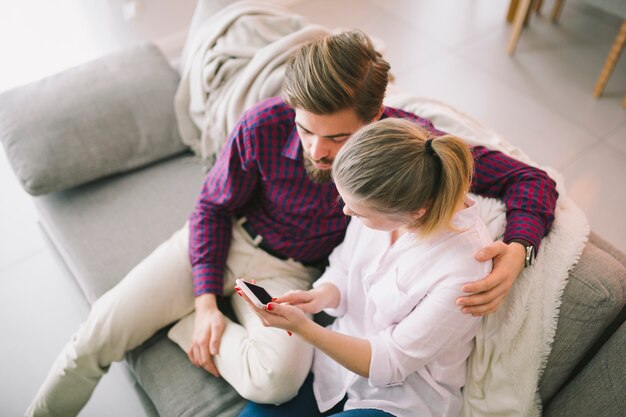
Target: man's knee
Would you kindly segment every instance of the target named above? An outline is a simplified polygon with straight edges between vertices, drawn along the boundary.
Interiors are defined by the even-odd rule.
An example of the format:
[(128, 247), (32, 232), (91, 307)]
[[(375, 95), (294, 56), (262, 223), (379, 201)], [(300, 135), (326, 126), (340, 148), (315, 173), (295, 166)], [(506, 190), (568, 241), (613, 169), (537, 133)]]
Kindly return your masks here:
[(285, 366), (264, 372), (260, 371), (255, 374), (250, 375), (252, 381), (239, 389), (241, 396), (248, 400), (261, 404), (281, 404), (288, 401), (296, 396), (308, 373), (308, 369), (300, 370)]

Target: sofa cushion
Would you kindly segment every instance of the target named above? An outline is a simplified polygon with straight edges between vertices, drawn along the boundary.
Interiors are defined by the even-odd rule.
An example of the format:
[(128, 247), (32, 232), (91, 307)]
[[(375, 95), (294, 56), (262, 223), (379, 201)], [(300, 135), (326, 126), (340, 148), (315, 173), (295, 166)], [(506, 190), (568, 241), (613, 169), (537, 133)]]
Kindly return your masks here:
[(201, 187), (204, 170), (198, 159), (188, 154), (184, 154), (123, 175), (119, 175), (67, 190), (36, 197), (34, 200), (40, 214), (41, 223), (90, 303), (116, 284), (155, 248), (183, 226), (192, 210)]
[(146, 44), (80, 66), (30, 84), (0, 94), (0, 139), (5, 147), (7, 156), (19, 180), (26, 191), (34, 195), (67, 189), (108, 175), (127, 171), (184, 151), (186, 147), (179, 138), (173, 107), (173, 99), (179, 79), (178, 75), (155, 46)]
[(626, 385), (626, 323), (624, 323), (603, 346), (600, 350), (580, 373), (561, 391), (555, 397), (544, 410), (544, 417), (559, 417), (582, 416), (606, 417), (623, 415), (626, 408), (626, 396), (623, 389)]
[[(609, 253), (596, 245), (596, 236), (592, 234), (590, 240), (586, 245), (579, 261), (571, 272), (563, 294), (554, 343), (546, 365), (545, 371), (539, 383), (539, 392), (543, 403), (547, 404), (575, 372), (583, 359), (589, 356), (589, 352), (602, 337), (605, 330), (619, 314), (626, 302), (626, 268)], [(608, 250), (606, 241), (599, 242)], [(620, 253), (613, 247), (614, 252)]]
[(126, 359), (137, 381), (150, 398), (152, 404), (160, 417), (233, 417), (237, 416), (245, 404), (245, 400), (222, 378), (216, 378), (204, 370), (194, 366), (180, 347), (167, 339), (167, 328), (156, 334), (146, 342), (126, 355)]

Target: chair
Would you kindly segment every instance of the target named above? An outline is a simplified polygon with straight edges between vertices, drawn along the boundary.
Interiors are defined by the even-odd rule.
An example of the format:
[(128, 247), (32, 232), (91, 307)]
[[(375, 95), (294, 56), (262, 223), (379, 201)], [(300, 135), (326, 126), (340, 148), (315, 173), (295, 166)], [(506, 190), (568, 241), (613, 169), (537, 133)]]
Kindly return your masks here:
[[(593, 91), (593, 96), (597, 98), (601, 96), (620, 56), (626, 42), (626, 1), (622, 0), (581, 0), (590, 5), (596, 7), (604, 11), (621, 17), (624, 19), (602, 68)], [(523, 26), (529, 21), (531, 6), (534, 6), (535, 12), (539, 14), (543, 1), (541, 0), (511, 0), (509, 6), (507, 17), (507, 21), (513, 24), (513, 29), (509, 41), (507, 51), (509, 55), (513, 55), (520, 37)], [(559, 18), (564, 4), (564, 0), (556, 0), (551, 13), (551, 18), (552, 22), (557, 22)], [(626, 94), (622, 105), (626, 108)]]

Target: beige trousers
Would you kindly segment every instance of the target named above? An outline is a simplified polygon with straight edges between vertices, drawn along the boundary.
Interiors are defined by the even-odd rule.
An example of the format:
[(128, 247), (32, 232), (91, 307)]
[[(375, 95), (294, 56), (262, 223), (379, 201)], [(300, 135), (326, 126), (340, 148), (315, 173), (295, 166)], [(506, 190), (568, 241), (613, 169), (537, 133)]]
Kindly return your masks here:
[[(75, 416), (87, 402), (98, 382), (112, 362), (122, 360), (126, 352), (140, 345), (157, 331), (167, 325), (183, 318), (172, 330), (181, 346), (189, 345), (193, 328), (194, 298), (188, 248), (189, 231), (187, 225), (159, 246), (118, 284), (94, 303), (88, 317), (59, 355), (45, 381), (27, 412), (26, 416)], [(239, 296), (232, 296), (231, 301), (240, 325), (228, 320), (215, 361), (220, 374), (245, 398), (262, 403), (280, 403), (294, 397), (309, 371), (314, 349), (295, 335), (291, 337), (283, 330), (264, 327), (256, 315)], [(273, 296), (279, 296), (291, 289), (306, 289), (320, 272), (292, 260), (279, 260), (259, 248), (237, 221), (233, 227), (233, 234), (224, 277), (224, 295), (233, 295), (236, 277), (255, 279)]]

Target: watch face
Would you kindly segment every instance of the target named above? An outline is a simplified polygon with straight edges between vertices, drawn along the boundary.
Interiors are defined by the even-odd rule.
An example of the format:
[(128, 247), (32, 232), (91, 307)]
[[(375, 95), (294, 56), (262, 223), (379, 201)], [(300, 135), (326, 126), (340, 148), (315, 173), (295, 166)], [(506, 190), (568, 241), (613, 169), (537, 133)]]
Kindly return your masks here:
[(535, 256), (535, 251), (534, 246), (527, 246), (526, 251), (526, 266), (530, 266), (534, 262)]

